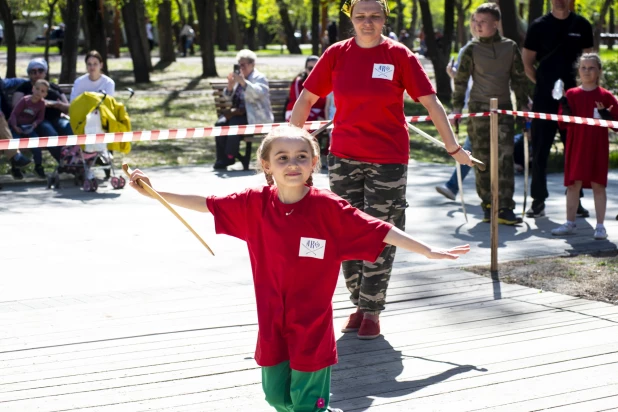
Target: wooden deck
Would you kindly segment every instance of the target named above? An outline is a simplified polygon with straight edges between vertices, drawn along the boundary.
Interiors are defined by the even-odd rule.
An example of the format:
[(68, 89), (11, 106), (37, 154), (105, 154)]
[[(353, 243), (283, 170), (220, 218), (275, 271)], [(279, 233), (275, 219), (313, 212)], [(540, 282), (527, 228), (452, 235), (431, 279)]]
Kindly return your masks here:
[[(478, 410), (519, 411), (561, 407), (558, 410), (593, 411), (618, 409), (618, 307), (496, 282), (462, 271), (449, 269), (411, 274), (399, 273), (390, 286), (390, 309), (382, 317), (383, 338), (372, 341), (358, 341), (353, 335), (338, 336), (340, 362), (333, 371), (332, 404), (347, 411), (393, 411), (416, 410), (473, 411)], [(251, 286), (222, 290), (215, 299), (207, 287), (145, 290), (138, 292), (24, 301), (0, 304), (0, 411), (7, 411), (255, 411), (270, 410), (261, 393), (259, 369), (252, 358), (257, 327)], [(340, 285), (335, 298), (337, 327), (351, 310), (346, 291)]]
[[(270, 411), (261, 391), (259, 369), (252, 358), (257, 330), (255, 308), (246, 249), (241, 241), (214, 235), (212, 220), (199, 214), (182, 213), (211, 245), (217, 254), (214, 258), (158, 204), (131, 192), (101, 188), (99, 193), (84, 193), (70, 186), (58, 191), (47, 191), (42, 187), (24, 184), (0, 191), (0, 252), (0, 412), (69, 411), (98, 412), (135, 412)], [(457, 262), (431, 261), (409, 253), (398, 253), (388, 295), (388, 306), (381, 318), (383, 337), (373, 341), (359, 341), (353, 335), (337, 336), (340, 359), (333, 372), (332, 406), (349, 411), (560, 411), (618, 411), (618, 306), (500, 283), (460, 270), (461, 265), (489, 263), (489, 227), (479, 221), (480, 208), (473, 203), (473, 179), (467, 179), (470, 223), (465, 224), (457, 203), (443, 201), (432, 188), (449, 177), (450, 167), (411, 165), (410, 181), (407, 231), (432, 244), (449, 245), (470, 242), (474, 250)], [(550, 218), (531, 220), (516, 228), (500, 227), (500, 260), (521, 259), (595, 248), (616, 248), (612, 241), (592, 241), (591, 219), (578, 221), (579, 235), (567, 238), (553, 238), (548, 232), (560, 222), (564, 207), (559, 176), (552, 176)], [(205, 167), (167, 168), (149, 171), (157, 187), (186, 192), (226, 193), (262, 182), (263, 177), (244, 172), (213, 173)], [(335, 298), (335, 324), (338, 329), (352, 310), (341, 280)], [(616, 238), (618, 221), (607, 221), (610, 238)], [(608, 190), (609, 206), (618, 204), (617, 191)], [(327, 187), (325, 175), (317, 175), (317, 185)], [(616, 174), (610, 174), (611, 184), (618, 181)]]

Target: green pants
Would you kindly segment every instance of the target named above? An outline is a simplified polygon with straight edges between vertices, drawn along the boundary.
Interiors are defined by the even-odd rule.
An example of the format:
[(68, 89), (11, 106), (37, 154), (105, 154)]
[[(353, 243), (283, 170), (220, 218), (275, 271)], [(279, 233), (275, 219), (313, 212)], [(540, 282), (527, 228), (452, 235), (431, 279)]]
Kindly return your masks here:
[(326, 411), (330, 401), (331, 367), (327, 367), (314, 372), (302, 372), (290, 369), (289, 360), (271, 367), (262, 367), (262, 385), (266, 401), (279, 412), (319, 412)]

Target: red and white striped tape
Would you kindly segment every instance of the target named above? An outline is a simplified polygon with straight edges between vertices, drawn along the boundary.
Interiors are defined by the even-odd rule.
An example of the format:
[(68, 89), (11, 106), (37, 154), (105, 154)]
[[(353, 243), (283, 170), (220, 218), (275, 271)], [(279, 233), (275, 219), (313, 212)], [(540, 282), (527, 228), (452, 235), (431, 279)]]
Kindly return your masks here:
[[(263, 134), (268, 133), (274, 128), (288, 124), (286, 123), (229, 126), (145, 131), (139, 131), (116, 133), (86, 134), (78, 135), (12, 139), (0, 140), (0, 150), (80, 145), (85, 144), (124, 142), (133, 142), (223, 136)], [(524, 117), (542, 119), (594, 126), (618, 128), (618, 121), (609, 121), (601, 119), (584, 118), (580, 117), (510, 110), (496, 110), (496, 113)], [(466, 114), (456, 114), (448, 115), (449, 119), (455, 119), (471, 117), (484, 117), (489, 116), (491, 112), (479, 112)], [(306, 122), (304, 128), (308, 130), (316, 130), (328, 123), (327, 121)], [(414, 116), (406, 117), (407, 122), (423, 122), (431, 120), (430, 116)]]
[[(0, 150), (32, 148), (40, 148), (89, 144), (124, 142), (133, 142), (207, 137), (241, 135), (265, 134), (278, 127), (289, 123), (274, 123), (268, 124), (208, 127), (200, 128), (174, 129), (112, 133), (90, 134), (33, 138), (27, 138), (0, 140)], [(328, 123), (328, 121), (305, 122), (304, 128), (308, 130), (316, 130)], [(489, 112), (449, 115), (450, 119), (480, 116), (489, 116)], [(405, 119), (410, 122), (421, 122), (430, 120), (430, 116), (412, 116)]]
[(552, 114), (522, 111), (502, 110), (499, 109), (495, 112), (502, 114), (531, 118), (548, 120), (585, 125), (605, 127), (618, 128), (618, 121), (611, 121), (600, 119), (578, 117), (576, 116), (571, 116)]

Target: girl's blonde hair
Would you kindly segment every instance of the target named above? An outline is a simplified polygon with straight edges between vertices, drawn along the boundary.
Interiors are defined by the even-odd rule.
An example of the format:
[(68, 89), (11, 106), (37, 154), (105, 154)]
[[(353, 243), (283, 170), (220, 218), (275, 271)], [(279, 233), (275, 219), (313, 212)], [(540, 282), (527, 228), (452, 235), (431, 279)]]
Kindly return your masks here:
[[(580, 56), (580, 57), (577, 62), (577, 67), (578, 69), (582, 61), (586, 60), (590, 60), (594, 61), (597, 65), (599, 70), (599, 76), (597, 80), (597, 86), (599, 86), (602, 80), (602, 62), (599, 55), (596, 53), (585, 53)], [(581, 85), (581, 79), (578, 78), (578, 81)]]
[[(295, 138), (299, 138), (305, 140), (309, 146), (312, 159), (317, 157), (317, 161), (313, 169), (313, 172), (317, 172), (321, 169), (320, 154), (320, 148), (316, 139), (305, 130), (291, 125), (276, 127), (265, 137), (257, 151), (258, 165), (258, 170), (264, 172), (262, 165), (262, 161), (270, 161), (270, 154), (273, 142), (278, 138), (284, 137)], [(269, 186), (275, 184), (271, 174), (265, 173), (266, 180)], [(312, 174), (305, 183), (309, 186), (313, 186)]]

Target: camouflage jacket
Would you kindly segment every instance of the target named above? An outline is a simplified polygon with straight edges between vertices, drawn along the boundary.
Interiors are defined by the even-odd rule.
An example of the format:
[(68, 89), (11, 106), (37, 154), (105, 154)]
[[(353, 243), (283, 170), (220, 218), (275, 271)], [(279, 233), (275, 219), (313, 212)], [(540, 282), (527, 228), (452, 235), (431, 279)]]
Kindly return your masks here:
[(469, 78), (472, 77), (473, 83), (470, 93), (470, 102), (489, 104), (489, 98), (497, 97), (500, 105), (511, 105), (510, 91), (512, 87), (516, 97), (518, 107), (522, 107), (527, 103), (529, 87), (529, 81), (526, 76), (520, 50), (515, 42), (496, 33), (493, 37), (481, 38), (472, 40), (469, 46), (465, 48), (454, 80), (455, 86), (453, 97), (453, 107), (457, 110), (463, 109), (466, 90)]

